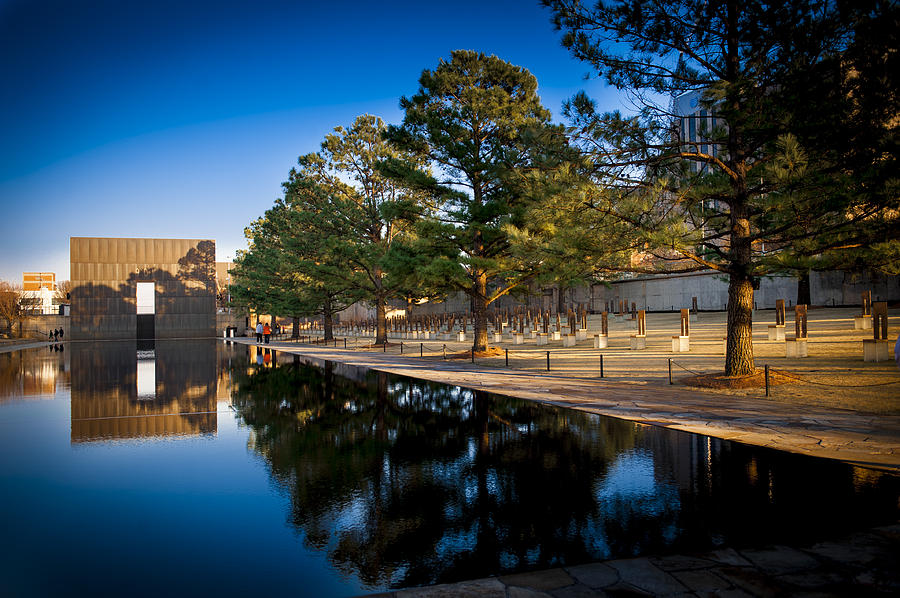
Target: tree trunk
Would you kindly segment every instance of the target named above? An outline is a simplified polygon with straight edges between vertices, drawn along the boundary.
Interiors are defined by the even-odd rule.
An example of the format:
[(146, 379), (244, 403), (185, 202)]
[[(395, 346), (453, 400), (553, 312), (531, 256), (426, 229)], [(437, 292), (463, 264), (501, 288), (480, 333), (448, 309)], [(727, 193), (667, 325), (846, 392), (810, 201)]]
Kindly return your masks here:
[(725, 373), (730, 376), (740, 376), (752, 374), (755, 370), (752, 342), (752, 321), (753, 291), (752, 280), (732, 273), (729, 284), (729, 295), (727, 319), (727, 339)]
[(379, 294), (375, 295), (376, 311), (376, 332), (375, 345), (387, 344), (386, 308), (384, 297)]
[(811, 295), (810, 272), (808, 269), (798, 274), (798, 287), (796, 305), (811, 305)]
[(299, 338), (299, 316), (292, 316), (292, 338)]
[(566, 313), (566, 305), (565, 296), (566, 288), (563, 284), (558, 285), (557, 304), (557, 313), (562, 314)]
[(326, 297), (323, 304), (323, 317), (324, 339), (326, 341), (333, 340), (333, 312), (330, 299)]
[(475, 276), (472, 294), (470, 296), (472, 300), (473, 312), (473, 322), (474, 336), (473, 351), (478, 352), (487, 351), (488, 347), (487, 314), (487, 295), (486, 291), (487, 281), (487, 277), (485, 273), (480, 273)]
[[(728, 164), (731, 171), (730, 226), (730, 248), (728, 253), (729, 289), (729, 299), (727, 309), (727, 333), (725, 374), (729, 376), (743, 376), (755, 373), (752, 339), (753, 270), (747, 177), (749, 158), (742, 128), (744, 123), (738, 118), (728, 122)], [(740, 45), (738, 38), (740, 6), (737, 0), (728, 0), (726, 8), (727, 32), (726, 36), (726, 97), (725, 104), (732, 115), (741, 115), (743, 111), (741, 92), (736, 85), (739, 79)]]

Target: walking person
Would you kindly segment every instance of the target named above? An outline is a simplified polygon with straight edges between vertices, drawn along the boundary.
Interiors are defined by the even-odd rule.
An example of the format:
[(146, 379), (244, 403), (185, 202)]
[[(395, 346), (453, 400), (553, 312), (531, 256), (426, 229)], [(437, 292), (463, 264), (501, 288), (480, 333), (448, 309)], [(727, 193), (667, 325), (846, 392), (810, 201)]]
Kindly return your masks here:
[(59, 331), (58, 340), (62, 340), (64, 333), (63, 328), (59, 328)]
[(256, 327), (256, 340), (257, 344), (261, 343), (262, 341), (263, 330), (263, 326), (261, 322), (259, 321), (258, 320)]
[(270, 340), (271, 330), (270, 325), (266, 322), (263, 329), (264, 339), (265, 344), (269, 344)]

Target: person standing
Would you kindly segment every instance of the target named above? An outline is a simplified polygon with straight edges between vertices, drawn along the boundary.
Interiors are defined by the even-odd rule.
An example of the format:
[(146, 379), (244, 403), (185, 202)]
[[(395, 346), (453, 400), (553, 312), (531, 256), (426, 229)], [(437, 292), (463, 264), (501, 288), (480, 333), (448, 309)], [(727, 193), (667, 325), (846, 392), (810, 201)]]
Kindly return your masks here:
[(258, 321), (256, 327), (255, 332), (256, 330), (256, 341), (258, 344), (262, 342), (263, 328), (262, 322)]
[(270, 324), (266, 323), (263, 328), (264, 340), (265, 344), (269, 344), (270, 340), (271, 330)]

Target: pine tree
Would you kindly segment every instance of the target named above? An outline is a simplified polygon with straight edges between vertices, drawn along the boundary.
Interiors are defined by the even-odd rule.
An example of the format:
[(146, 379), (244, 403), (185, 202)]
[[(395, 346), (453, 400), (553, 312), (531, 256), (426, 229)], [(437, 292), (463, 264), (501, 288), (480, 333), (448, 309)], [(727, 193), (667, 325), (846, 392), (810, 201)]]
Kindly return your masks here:
[[(585, 5), (571, 0), (543, 0), (553, 11), (555, 25), (564, 32), (563, 43), (576, 58), (586, 61), (612, 85), (630, 92), (641, 110), (629, 118), (618, 113), (597, 114), (594, 104), (583, 93), (568, 103), (568, 111), (581, 136), (580, 145), (595, 163), (594, 175), (605, 194), (585, 219), (614, 216), (632, 224), (655, 259), (631, 268), (640, 271), (682, 271), (710, 268), (729, 277), (728, 328), (725, 373), (740, 376), (755, 372), (751, 336), (754, 280), (765, 274), (798, 266), (797, 260), (863, 242), (867, 232), (887, 231), (897, 197), (884, 168), (868, 180), (881, 188), (877, 193), (835, 192), (833, 185), (847, 175), (828, 153), (829, 143), (819, 144), (798, 137), (797, 116), (807, 107), (798, 104), (802, 88), (795, 83), (863, 42), (855, 38), (860, 15), (879, 22), (884, 5), (874, 2), (860, 10), (827, 0), (773, 5), (756, 2), (681, 0), (660, 5), (633, 0)], [(701, 118), (675, 113), (673, 99), (687, 92), (698, 92), (707, 115)], [(705, 138), (699, 143), (688, 143), (683, 132), (693, 122)], [(839, 118), (840, 111), (828, 108), (828, 114)]]
[(373, 304), (376, 311), (376, 344), (387, 343), (386, 311), (388, 299), (407, 296), (404, 275), (389, 272), (390, 254), (395, 243), (402, 238), (420, 209), (418, 196), (381, 174), (377, 166), (385, 160), (395, 160), (410, 164), (418, 164), (411, 155), (397, 150), (381, 138), (386, 126), (380, 118), (363, 114), (348, 128), (338, 127), (325, 138), (318, 153), (301, 156), (298, 169), (293, 169), (284, 187), (288, 198), (311, 183), (329, 191), (319, 197), (325, 203), (307, 204), (298, 201), (292, 204), (304, 226), (315, 233), (319, 244), (329, 244), (329, 253), (340, 266), (328, 272), (329, 276), (358, 291), (357, 295)]
[(341, 258), (329, 244), (329, 239), (318, 234), (297, 212), (312, 205), (327, 205), (327, 192), (323, 189), (309, 183), (294, 186), (292, 194), (276, 201), (274, 206), (245, 230), (250, 248), (238, 253), (231, 271), (233, 283), (230, 287), (233, 303), (246, 306), (259, 313), (290, 316), (297, 322), (299, 317), (322, 315), (325, 340), (333, 340), (333, 315), (351, 305), (360, 298), (343, 277), (334, 274), (345, 269)]
[(410, 187), (428, 194), (434, 208), (417, 228), (421, 253), (429, 258), (419, 271), (421, 277), (451, 291), (461, 291), (469, 296), (473, 309), (474, 329), (474, 352), (487, 350), (487, 309), (489, 304), (535, 276), (532, 270), (512, 258), (506, 225), (521, 226), (530, 197), (527, 173), (536, 163), (541, 145), (531, 142), (535, 139), (546, 139), (551, 115), (541, 104), (536, 92), (538, 82), (528, 71), (497, 58), (472, 51), (452, 51), (449, 63), (442, 60), (435, 70), (424, 70), (419, 80), (420, 88), (414, 96), (400, 99), (405, 115), (401, 127), (390, 127), (387, 136), (399, 148), (422, 156), (434, 170), (434, 175), (390, 161), (383, 169)]

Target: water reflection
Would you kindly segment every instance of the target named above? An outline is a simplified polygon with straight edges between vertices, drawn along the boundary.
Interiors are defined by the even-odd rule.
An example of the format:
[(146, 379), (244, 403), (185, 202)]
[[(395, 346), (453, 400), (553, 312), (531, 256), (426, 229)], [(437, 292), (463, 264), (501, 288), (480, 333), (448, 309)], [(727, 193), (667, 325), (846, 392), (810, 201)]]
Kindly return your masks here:
[(69, 381), (70, 362), (62, 344), (48, 346), (48, 350), (23, 350), (0, 353), (0, 403), (23, 398), (53, 398), (58, 390), (68, 387)]
[(897, 520), (898, 479), (870, 472), (862, 476), (853, 467), (498, 396), (330, 364), (319, 367), (282, 355), (279, 368), (235, 367), (235, 408), (251, 429), (249, 447), (266, 459), (273, 478), (291, 496), (290, 520), (311, 547), (325, 552), (338, 570), (357, 576), (371, 588), (431, 584), (602, 559), (731, 545), (802, 541), (862, 525)]
[(95, 343), (73, 343), (70, 348), (72, 369), (71, 386), (71, 439), (73, 443), (98, 440), (215, 433), (217, 426), (216, 406), (217, 388), (216, 361), (216, 340), (208, 340), (130, 341)]

